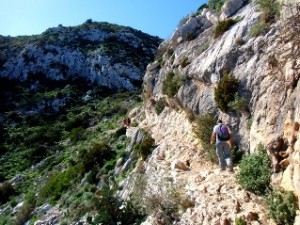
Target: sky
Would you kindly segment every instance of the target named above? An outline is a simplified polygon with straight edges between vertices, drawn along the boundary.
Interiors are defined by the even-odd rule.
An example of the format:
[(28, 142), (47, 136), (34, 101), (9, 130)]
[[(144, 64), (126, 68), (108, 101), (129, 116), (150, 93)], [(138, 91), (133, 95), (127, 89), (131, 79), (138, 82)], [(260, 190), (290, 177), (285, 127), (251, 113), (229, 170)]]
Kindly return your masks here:
[(131, 27), (142, 31), (151, 35), (158, 36), (164, 39), (168, 39), (175, 30), (180, 20), (189, 14), (196, 12), (199, 7), (207, 1), (205, 0), (0, 0), (0, 35), (7, 36), (14, 36), (40, 34), (50, 27), (56, 27), (60, 24), (64, 26), (74, 26), (82, 24), (88, 19), (99, 22), (107, 22)]

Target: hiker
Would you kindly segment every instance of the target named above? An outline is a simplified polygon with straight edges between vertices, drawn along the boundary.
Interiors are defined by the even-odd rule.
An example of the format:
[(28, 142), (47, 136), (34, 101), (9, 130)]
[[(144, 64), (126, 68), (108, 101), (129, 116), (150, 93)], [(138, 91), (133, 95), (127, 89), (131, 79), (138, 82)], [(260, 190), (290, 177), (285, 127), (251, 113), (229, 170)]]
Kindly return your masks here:
[(123, 124), (125, 127), (129, 127), (131, 123), (131, 119), (128, 117), (123, 120)]
[(232, 143), (231, 133), (229, 127), (224, 124), (223, 124), (221, 119), (218, 119), (218, 124), (214, 126), (210, 141), (211, 145), (216, 144), (216, 153), (218, 157), (219, 161), (220, 171), (224, 171), (227, 165), (228, 168), (230, 172), (234, 172), (232, 162), (230, 150)]

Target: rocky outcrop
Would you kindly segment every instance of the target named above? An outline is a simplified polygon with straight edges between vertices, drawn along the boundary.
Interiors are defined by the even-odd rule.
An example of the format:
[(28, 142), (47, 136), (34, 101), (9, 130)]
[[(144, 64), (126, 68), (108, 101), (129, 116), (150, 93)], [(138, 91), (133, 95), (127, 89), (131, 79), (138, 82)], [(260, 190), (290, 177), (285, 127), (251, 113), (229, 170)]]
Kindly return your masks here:
[(80, 26), (74, 27), (65, 27), (61, 26), (54, 28), (50, 28), (39, 36), (17, 37), (0, 37), (0, 41), (3, 48), (1, 51), (2, 55), (0, 67), (0, 77), (5, 77), (22, 81), (32, 82), (32, 88), (38, 88), (39, 84), (44, 84), (45, 82), (68, 83), (82, 79), (94, 84), (111, 89), (125, 89), (130, 90), (138, 87), (141, 83), (145, 67), (153, 58), (160, 40), (159, 38), (148, 35), (128, 27), (123, 27), (106, 23), (99, 23), (90, 21)]

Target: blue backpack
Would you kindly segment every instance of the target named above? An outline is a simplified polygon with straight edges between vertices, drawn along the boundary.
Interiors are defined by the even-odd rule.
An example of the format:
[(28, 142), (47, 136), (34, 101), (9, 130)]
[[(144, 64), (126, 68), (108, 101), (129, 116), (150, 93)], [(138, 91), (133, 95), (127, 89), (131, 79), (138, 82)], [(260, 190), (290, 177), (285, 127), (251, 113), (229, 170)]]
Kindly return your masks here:
[(230, 139), (230, 135), (228, 127), (225, 125), (220, 125), (217, 130), (217, 134), (216, 132), (218, 139), (218, 140), (223, 141), (228, 141)]

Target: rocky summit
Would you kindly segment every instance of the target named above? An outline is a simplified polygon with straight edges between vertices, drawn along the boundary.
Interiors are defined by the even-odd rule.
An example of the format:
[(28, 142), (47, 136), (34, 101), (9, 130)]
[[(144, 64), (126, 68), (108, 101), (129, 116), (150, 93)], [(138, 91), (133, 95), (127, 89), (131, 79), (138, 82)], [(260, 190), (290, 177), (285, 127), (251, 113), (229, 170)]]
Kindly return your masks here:
[(84, 24), (74, 27), (66, 27), (59, 25), (58, 27), (50, 28), (40, 35), (32, 36), (6, 37), (0, 36), (1, 55), (0, 56), (0, 77), (15, 79), (22, 81), (32, 81), (33, 86), (47, 81), (66, 83), (82, 79), (89, 83), (94, 84), (112, 89), (124, 89), (131, 90), (140, 86), (144, 74), (144, 70), (146, 66), (153, 58), (160, 40), (158, 37), (153, 37), (142, 32), (128, 27), (124, 27), (103, 22), (94, 22), (88, 19)]
[[(115, 224), (170, 225), (296, 225), (300, 224), (299, 198), (300, 192), (300, 74), (300, 26), (300, 4), (299, 0), (274, 1), (259, 1), (228, 0), (224, 1), (209, 1), (181, 21), (172, 36), (155, 47), (158, 39), (151, 37), (149, 42), (143, 43), (140, 32), (129, 34), (124, 27), (113, 34), (106, 29), (97, 32), (94, 26), (99, 25), (89, 21), (83, 25), (86, 29), (60, 27), (50, 29), (39, 37), (32, 37), (29, 45), (19, 47), (23, 41), (21, 36), (13, 45), (10, 38), (2, 37), (2, 41), (10, 45), (1, 55), (1, 77), (18, 79), (23, 82), (33, 81), (42, 75), (46, 80), (72, 82), (76, 76), (112, 89), (133, 89), (134, 81), (142, 78), (143, 98), (133, 92), (103, 97), (94, 89), (80, 95), (80, 106), (72, 101), (68, 104), (55, 110), (55, 116), (51, 114), (51, 128), (59, 132), (61, 138), (46, 133), (49, 140), (42, 144), (48, 154), (40, 155), (41, 148), (27, 140), (39, 141), (32, 133), (32, 129), (45, 131), (41, 124), (28, 128), (22, 124), (33, 123), (31, 116), (23, 112), (2, 112), (2, 140), (9, 138), (2, 147), (6, 152), (2, 157), (3, 168), (10, 168), (6, 161), (11, 161), (9, 151), (18, 148), (25, 158), (27, 151), (13, 143), (21, 139), (35, 157), (30, 169), (12, 168), (3, 177), (2, 190), (9, 190), (2, 201), (0, 216), (5, 216), (5, 223), (11, 219), (37, 225), (49, 224)], [(235, 171), (220, 171), (214, 148), (210, 143), (211, 132), (218, 118), (230, 127), (233, 138), (231, 152)], [(14, 190), (24, 190), (25, 187), (34, 189), (36, 194), (15, 195)], [(74, 98), (69, 86), (65, 87), (56, 94)], [(144, 63), (135, 57), (136, 50), (148, 59)], [(121, 60), (133, 54), (133, 58), (124, 65)], [(26, 128), (30, 137), (22, 137), (21, 130)], [(137, 75), (136, 68), (144, 68), (144, 75)], [(131, 52), (123, 50), (130, 46), (135, 50)], [(42, 79), (30, 84), (41, 85)], [(14, 104), (18, 107), (24, 105), (23, 101)], [(47, 43), (39, 43), (48, 35)], [(58, 123), (53, 118), (68, 121)], [(48, 100), (53, 92), (46, 92)], [(76, 34), (68, 35), (71, 28)], [(117, 41), (116, 45), (111, 45), (111, 41)], [(30, 180), (33, 184), (26, 183), (26, 179)], [(151, 58), (155, 52), (155, 59)]]

